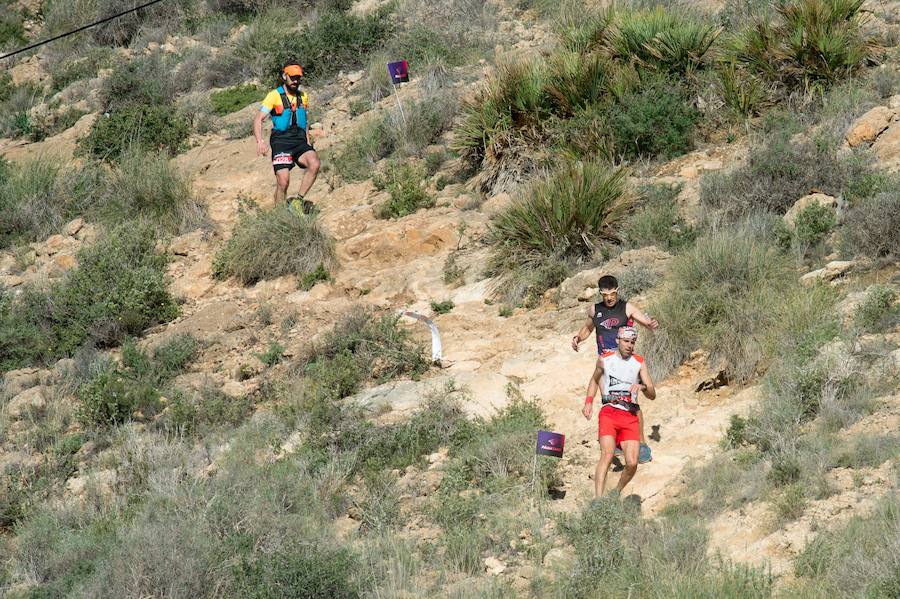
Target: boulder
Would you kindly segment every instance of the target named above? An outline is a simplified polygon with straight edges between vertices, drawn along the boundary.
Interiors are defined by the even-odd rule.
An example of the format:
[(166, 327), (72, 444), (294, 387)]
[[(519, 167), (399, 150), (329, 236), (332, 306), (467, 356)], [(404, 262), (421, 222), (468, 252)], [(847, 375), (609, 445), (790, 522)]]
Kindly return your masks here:
[(877, 157), (880, 167), (891, 170), (895, 170), (900, 167), (900, 121), (895, 121), (888, 129), (881, 134), (872, 146), (872, 150)]
[(859, 117), (851, 126), (846, 138), (847, 142), (850, 147), (855, 147), (875, 141), (878, 136), (889, 126), (891, 120), (894, 115), (894, 111), (885, 106), (877, 106)]
[(6, 392), (13, 396), (15, 396), (26, 390), (38, 385), (40, 380), (40, 370), (35, 368), (24, 368), (17, 370), (11, 370), (5, 373), (4, 378), (4, 388)]
[(803, 210), (809, 206), (815, 204), (834, 210), (840, 219), (846, 209), (846, 201), (841, 198), (837, 198), (821, 193), (812, 193), (797, 200), (785, 214), (783, 218), (785, 222), (789, 227), (793, 227), (795, 223), (797, 215)]
[(484, 560), (485, 571), (492, 576), (496, 576), (502, 574), (506, 569), (506, 565), (501, 561), (497, 558), (493, 556), (486, 557)]
[(23, 417), (29, 409), (41, 409), (46, 406), (46, 401), (42, 387), (33, 387), (16, 395), (7, 405), (7, 412), (10, 418), (18, 420)]

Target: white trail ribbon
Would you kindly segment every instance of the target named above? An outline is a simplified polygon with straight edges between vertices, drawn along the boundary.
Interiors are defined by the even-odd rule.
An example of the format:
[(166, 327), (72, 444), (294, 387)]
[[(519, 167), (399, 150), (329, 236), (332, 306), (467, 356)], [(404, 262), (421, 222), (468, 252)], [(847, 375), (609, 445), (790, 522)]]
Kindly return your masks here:
[(432, 351), (432, 362), (439, 363), (442, 361), (442, 344), (439, 331), (434, 322), (429, 318), (420, 314), (404, 310), (400, 312), (400, 316), (407, 316), (419, 321), (427, 325), (431, 331)]

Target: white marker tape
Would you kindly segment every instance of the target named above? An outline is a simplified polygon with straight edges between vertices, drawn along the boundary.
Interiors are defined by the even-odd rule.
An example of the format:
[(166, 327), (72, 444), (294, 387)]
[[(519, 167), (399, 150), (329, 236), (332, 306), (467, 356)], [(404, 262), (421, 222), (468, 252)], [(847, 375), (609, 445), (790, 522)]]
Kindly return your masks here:
[(407, 316), (417, 320), (426, 324), (431, 329), (432, 349), (432, 362), (436, 363), (440, 363), (442, 359), (442, 345), (440, 335), (438, 329), (432, 320), (429, 318), (420, 314), (404, 310), (400, 312), (400, 316)]

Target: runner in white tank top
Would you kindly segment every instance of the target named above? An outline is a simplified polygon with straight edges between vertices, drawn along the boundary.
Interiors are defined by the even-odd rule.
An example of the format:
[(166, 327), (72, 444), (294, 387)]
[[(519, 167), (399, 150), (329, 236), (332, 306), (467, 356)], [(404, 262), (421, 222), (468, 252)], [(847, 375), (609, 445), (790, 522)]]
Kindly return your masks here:
[(615, 489), (620, 493), (636, 474), (640, 447), (639, 421), (635, 414), (638, 410), (637, 399), (640, 390), (650, 400), (655, 399), (656, 392), (645, 361), (633, 352), (638, 333), (631, 327), (621, 327), (618, 334), (618, 347), (616, 351), (604, 354), (598, 359), (589, 385), (582, 413), (588, 419), (592, 416), (594, 395), (601, 389), (604, 394), (604, 404), (598, 415), (598, 436), (601, 447), (601, 457), (595, 472), (595, 496), (600, 498), (604, 494), (607, 475), (617, 442), (623, 449), (626, 464)]

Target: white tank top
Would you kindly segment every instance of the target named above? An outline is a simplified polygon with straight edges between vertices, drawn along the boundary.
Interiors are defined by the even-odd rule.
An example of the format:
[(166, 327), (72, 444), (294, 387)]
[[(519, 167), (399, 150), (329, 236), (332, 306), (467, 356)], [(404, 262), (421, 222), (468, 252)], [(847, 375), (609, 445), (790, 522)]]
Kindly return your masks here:
[[(631, 386), (639, 381), (639, 374), (643, 361), (643, 357), (637, 354), (633, 354), (625, 361), (617, 351), (603, 353), (600, 357), (603, 365), (603, 372), (601, 382), (601, 393), (622, 401), (637, 403), (637, 393), (631, 394), (629, 390)], [(628, 411), (626, 407), (615, 404), (608, 404), (615, 408)]]

